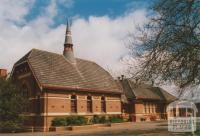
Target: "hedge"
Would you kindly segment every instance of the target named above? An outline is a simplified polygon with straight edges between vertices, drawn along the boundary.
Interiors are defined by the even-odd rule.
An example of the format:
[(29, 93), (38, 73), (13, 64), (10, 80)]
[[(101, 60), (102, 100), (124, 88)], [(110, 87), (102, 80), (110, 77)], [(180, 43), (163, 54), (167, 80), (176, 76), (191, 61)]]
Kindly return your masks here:
[(83, 116), (71, 116), (67, 117), (62, 117), (56, 118), (52, 120), (52, 126), (70, 126), (79, 125), (77, 126), (82, 125), (88, 124), (87, 123), (87, 118), (86, 118)]
[(89, 121), (87, 120), (89, 119), (83, 116), (72, 116), (62, 117), (56, 118), (52, 120), (52, 126), (77, 126), (91, 124), (98, 124), (113, 123), (117, 123), (124, 122), (122, 117), (120, 116), (112, 116), (108, 117), (104, 116), (94, 115), (92, 119)]

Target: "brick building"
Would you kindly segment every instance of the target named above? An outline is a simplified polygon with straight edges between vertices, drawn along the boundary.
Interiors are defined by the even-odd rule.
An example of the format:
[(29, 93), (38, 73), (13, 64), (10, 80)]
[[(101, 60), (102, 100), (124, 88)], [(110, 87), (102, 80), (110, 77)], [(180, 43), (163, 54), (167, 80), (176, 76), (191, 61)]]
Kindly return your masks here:
[(167, 105), (177, 99), (166, 91), (161, 88), (157, 87), (153, 87), (152, 85), (146, 84), (137, 84), (133, 81), (134, 80), (121, 78), (121, 80), (119, 80), (119, 84), (120, 84), (123, 91), (124, 92), (122, 97), (123, 99), (122, 114), (129, 117), (134, 121), (138, 122), (139, 121), (150, 121), (163, 119), (167, 119), (167, 115), (166, 111)]
[(73, 46), (70, 28), (68, 24), (67, 26), (63, 54), (58, 54), (37, 49), (33, 49), (18, 61), (14, 65), (11, 75), (13, 79), (23, 87), (23, 91), (24, 97), (28, 97), (30, 102), (30, 106), (25, 110), (25, 114), (28, 118), (28, 122), (25, 122), (27, 126), (40, 127), (43, 131), (47, 131), (51, 124), (52, 118), (70, 115), (80, 115), (91, 116), (96, 114), (101, 115), (117, 115), (121, 114), (121, 91), (118, 87), (115, 81), (110, 74), (97, 64), (93, 62), (86, 60), (75, 58), (73, 52)]
[(6, 77), (7, 75), (7, 70), (5, 69), (0, 69), (0, 77)]

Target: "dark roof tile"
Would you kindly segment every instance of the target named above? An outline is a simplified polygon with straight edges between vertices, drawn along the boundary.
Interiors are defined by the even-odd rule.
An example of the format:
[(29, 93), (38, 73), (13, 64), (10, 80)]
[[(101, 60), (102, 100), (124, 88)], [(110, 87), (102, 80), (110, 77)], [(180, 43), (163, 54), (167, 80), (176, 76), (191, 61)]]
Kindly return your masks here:
[(37, 50), (38, 49), (33, 49), (26, 55), (15, 64), (16, 65), (23, 61), (28, 61), (33, 71), (33, 72), (40, 83), (42, 85), (49, 85), (66, 87), (73, 88), (92, 89), (112, 92), (121, 93), (121, 90), (119, 89), (111, 75), (101, 67), (95, 63), (93, 62), (81, 59), (76, 58), (76, 64), (71, 63), (62, 55), (45, 51)]

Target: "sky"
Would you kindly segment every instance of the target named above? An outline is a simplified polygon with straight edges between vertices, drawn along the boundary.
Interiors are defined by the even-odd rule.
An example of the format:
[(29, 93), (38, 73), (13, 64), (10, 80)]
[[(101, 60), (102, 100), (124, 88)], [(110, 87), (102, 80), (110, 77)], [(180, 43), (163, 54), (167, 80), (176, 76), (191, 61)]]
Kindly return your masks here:
[[(150, 14), (149, 6), (151, 6), (154, 0), (0, 0), (0, 68), (8, 69), (9, 73), (12, 69), (14, 63), (22, 57), (29, 51), (34, 48), (62, 54), (64, 41), (67, 18), (71, 20), (72, 24), (71, 28), (74, 47), (74, 53), (76, 57), (93, 61), (103, 67), (115, 77), (119, 76), (123, 74), (127, 75), (127, 63), (134, 65), (136, 69), (139, 63), (134, 57), (130, 58), (130, 51), (128, 47), (127, 49), (130, 33), (137, 33), (137, 27), (145, 24), (148, 20), (147, 16)], [(176, 86), (167, 84), (164, 88), (171, 91), (176, 90)]]
[(33, 48), (50, 51), (61, 54), (63, 51), (63, 47), (67, 17), (72, 21), (72, 35), (74, 46), (74, 52), (76, 57), (94, 61), (109, 71), (115, 76), (119, 76), (120, 74), (124, 74), (125, 65), (123, 60), (127, 57), (129, 51), (126, 45), (127, 38), (130, 33), (135, 32), (138, 25), (142, 25), (146, 22), (148, 13), (148, 7), (153, 0), (19, 0), (0, 0), (0, 51), (0, 68), (11, 70), (15, 62)]

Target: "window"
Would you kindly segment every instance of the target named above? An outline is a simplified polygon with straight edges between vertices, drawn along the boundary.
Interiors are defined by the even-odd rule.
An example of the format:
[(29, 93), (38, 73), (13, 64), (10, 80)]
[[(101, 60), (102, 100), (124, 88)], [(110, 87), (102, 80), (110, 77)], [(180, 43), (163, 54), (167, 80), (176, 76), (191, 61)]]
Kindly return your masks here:
[(90, 113), (92, 112), (92, 100), (91, 96), (87, 96), (87, 112)]
[(71, 98), (71, 113), (76, 113), (77, 111), (77, 100), (75, 95), (72, 95)]
[(152, 104), (148, 103), (148, 113), (151, 113), (151, 106), (150, 105)]
[(157, 104), (153, 104), (152, 111), (153, 109), (153, 113), (156, 113), (156, 107), (155, 109), (156, 105)]
[(144, 102), (144, 113), (156, 113), (158, 109), (158, 107), (156, 103), (150, 102)]
[(101, 97), (101, 112), (104, 112), (105, 114), (106, 110), (106, 104), (105, 97)]
[(156, 112), (159, 113), (160, 113), (160, 107), (161, 109), (160, 104), (157, 104), (156, 107)]

